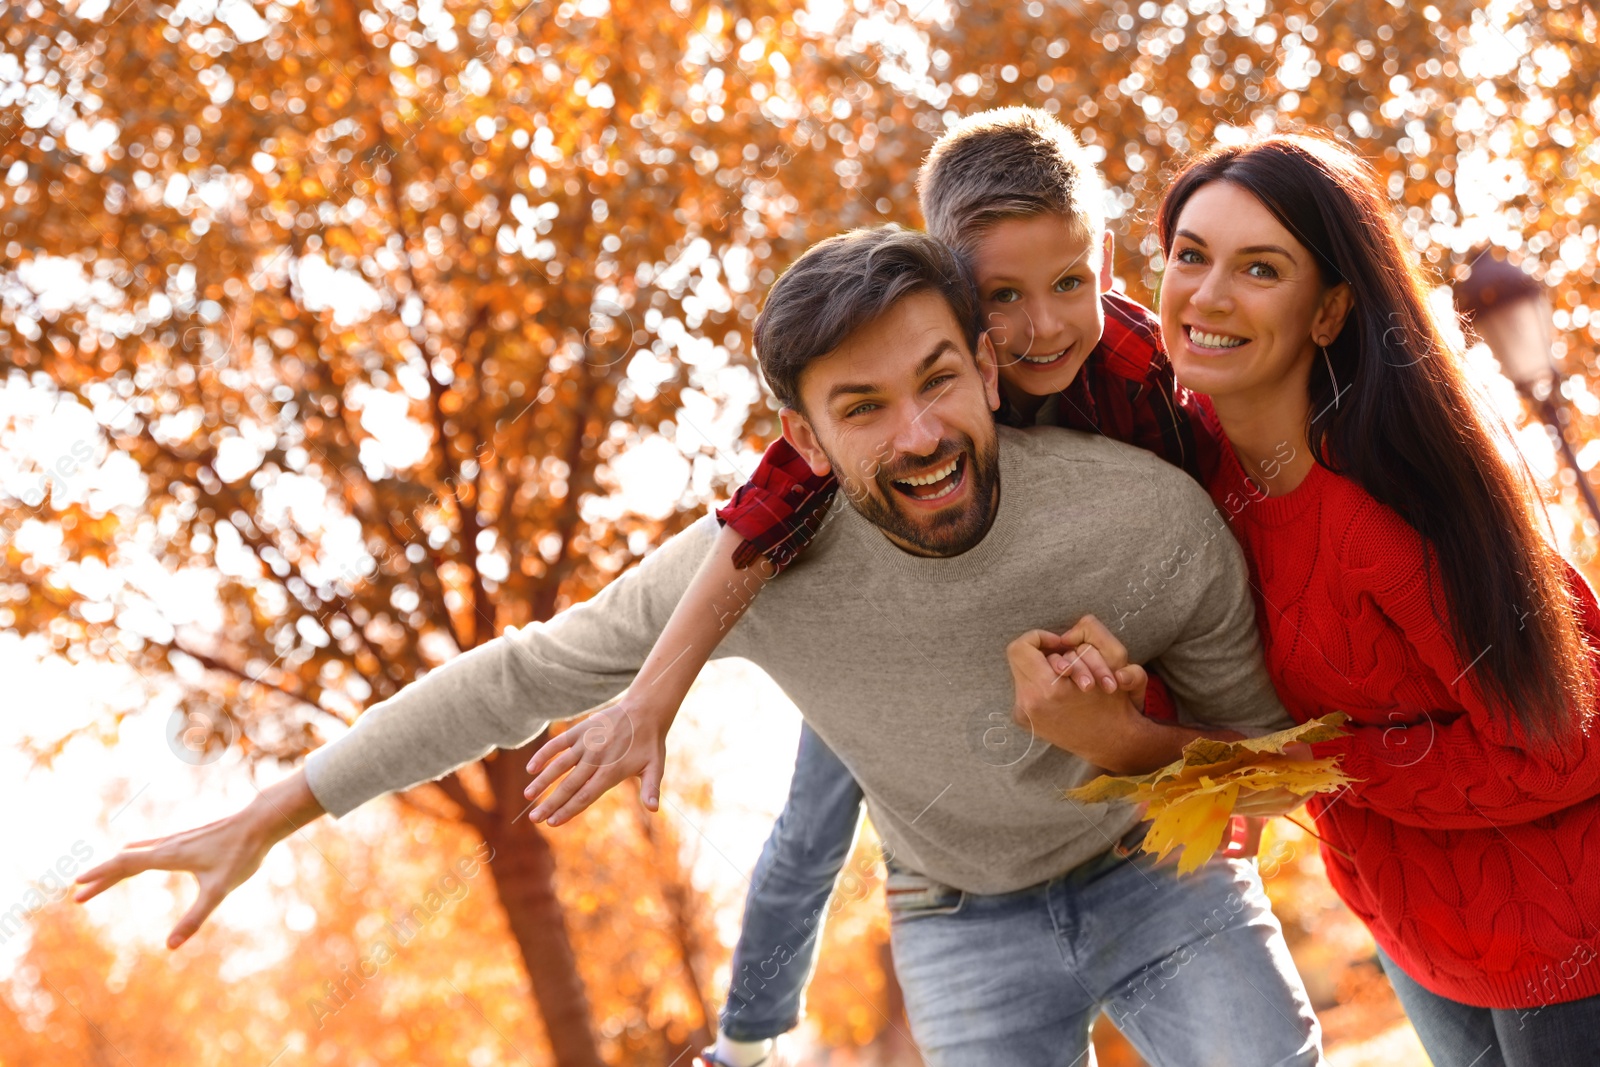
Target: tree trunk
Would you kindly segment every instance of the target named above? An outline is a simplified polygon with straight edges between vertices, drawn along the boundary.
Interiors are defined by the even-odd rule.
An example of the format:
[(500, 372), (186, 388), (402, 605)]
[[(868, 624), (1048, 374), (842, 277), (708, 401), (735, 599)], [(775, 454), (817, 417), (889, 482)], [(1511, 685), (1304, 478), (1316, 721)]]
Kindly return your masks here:
[(554, 884), (555, 865), (551, 850), (537, 827), (519, 815), (527, 804), (521, 793), (527, 782), (525, 765), (542, 742), (542, 737), (518, 750), (503, 750), (484, 762), (496, 801), (486, 839), (494, 851), (489, 864), (501, 903), (522, 958), (558, 1067), (606, 1067), (596, 1042), (589, 1005)]

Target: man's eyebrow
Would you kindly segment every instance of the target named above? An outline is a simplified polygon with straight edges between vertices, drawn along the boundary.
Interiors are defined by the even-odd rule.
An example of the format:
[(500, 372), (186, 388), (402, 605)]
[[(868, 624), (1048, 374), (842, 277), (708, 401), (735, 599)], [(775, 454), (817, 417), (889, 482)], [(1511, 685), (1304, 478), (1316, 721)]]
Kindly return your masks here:
[[(1282, 246), (1268, 244), (1248, 246), (1237, 250), (1237, 254), (1276, 253), (1292, 260), (1295, 255)], [(1201, 237), (1190, 231), (1181, 229), (1177, 231), (1176, 236), (1182, 237), (1204, 248), (1207, 244)]]
[[(830, 389), (827, 399), (829, 403), (841, 396), (855, 394), (871, 394), (880, 391), (881, 385), (869, 383), (841, 383)], [(957, 346), (948, 338), (942, 338), (931, 352), (926, 355), (918, 365), (914, 373), (918, 375), (926, 372), (942, 357), (949, 352), (955, 351)]]

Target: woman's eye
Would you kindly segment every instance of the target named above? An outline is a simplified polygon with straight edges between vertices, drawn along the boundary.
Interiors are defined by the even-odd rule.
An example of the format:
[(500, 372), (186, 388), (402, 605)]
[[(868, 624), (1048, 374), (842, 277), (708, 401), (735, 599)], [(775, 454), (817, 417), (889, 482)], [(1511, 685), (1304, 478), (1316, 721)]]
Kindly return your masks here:
[(1251, 264), (1247, 270), (1254, 277), (1265, 279), (1273, 279), (1279, 276), (1277, 270), (1269, 264), (1264, 262), (1257, 262)]
[(1195, 264), (1204, 261), (1201, 255), (1196, 249), (1188, 248), (1179, 251), (1174, 258), (1183, 263)]

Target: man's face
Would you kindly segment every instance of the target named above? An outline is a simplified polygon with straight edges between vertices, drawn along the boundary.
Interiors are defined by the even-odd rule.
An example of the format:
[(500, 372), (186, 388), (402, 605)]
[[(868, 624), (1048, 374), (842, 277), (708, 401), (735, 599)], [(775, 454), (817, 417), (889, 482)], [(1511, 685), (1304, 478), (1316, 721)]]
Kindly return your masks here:
[(884, 315), (853, 333), (836, 349), (807, 366), (800, 378), (801, 411), (786, 408), (782, 414), (785, 435), (819, 475), (832, 471), (854, 507), (905, 551), (924, 556), (954, 556), (976, 546), (988, 529), (999, 495), (997, 434), (991, 412), (1000, 405), (993, 351), (984, 337), (975, 358), (947, 302), (936, 292), (921, 292), (905, 298)]

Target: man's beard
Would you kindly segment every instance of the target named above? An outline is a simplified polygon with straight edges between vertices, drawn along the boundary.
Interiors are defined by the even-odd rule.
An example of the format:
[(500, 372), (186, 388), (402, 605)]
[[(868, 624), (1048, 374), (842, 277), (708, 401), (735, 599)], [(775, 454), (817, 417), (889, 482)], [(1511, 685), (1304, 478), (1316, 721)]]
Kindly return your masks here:
[[(998, 436), (991, 436), (982, 451), (968, 434), (943, 439), (935, 453), (926, 457), (905, 457), (890, 466), (880, 467), (871, 477), (870, 484), (853, 478), (839, 478), (845, 495), (858, 513), (895, 539), (930, 557), (947, 557), (962, 554), (978, 544), (987, 532), (999, 485)], [(937, 468), (956, 456), (963, 456), (963, 478), (972, 480), (964, 506), (926, 515), (915, 514), (903, 507), (901, 494), (892, 485), (894, 479)], [(830, 456), (830, 462), (836, 472), (846, 469)]]

